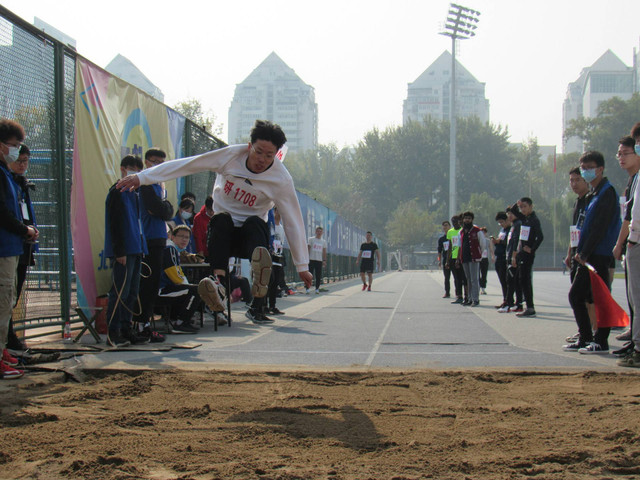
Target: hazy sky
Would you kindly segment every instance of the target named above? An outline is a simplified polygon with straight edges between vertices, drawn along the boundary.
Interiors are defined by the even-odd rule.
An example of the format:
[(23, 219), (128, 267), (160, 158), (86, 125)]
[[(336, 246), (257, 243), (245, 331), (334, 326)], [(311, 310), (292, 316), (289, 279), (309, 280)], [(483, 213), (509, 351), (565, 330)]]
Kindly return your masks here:
[[(310, 2), (304, 0), (180, 1), (123, 1), (97, 2), (74, 0), (2, 0), (2, 5), (31, 23), (34, 15), (76, 39), (78, 52), (103, 68), (118, 52), (129, 59), (164, 92), (166, 104), (172, 105), (188, 97), (196, 97), (226, 125), (222, 136), (225, 141), (228, 111), (235, 87), (274, 50), (308, 84), (314, 87), (319, 110), (319, 141), (343, 146), (357, 143), (369, 129), (402, 125), (402, 105), (407, 93), (407, 84), (414, 81), (443, 51), (451, 48), (450, 38), (438, 35), (450, 4), (445, 0), (351, 0)], [(458, 59), (480, 82), (485, 82), (492, 123), (508, 126), (513, 142), (535, 136), (541, 144), (562, 144), (562, 105), (568, 83), (578, 78), (581, 69), (593, 63), (609, 48), (626, 64), (632, 66), (633, 49), (640, 47), (640, 0), (463, 0), (462, 5), (482, 11), (476, 37), (459, 43)]]

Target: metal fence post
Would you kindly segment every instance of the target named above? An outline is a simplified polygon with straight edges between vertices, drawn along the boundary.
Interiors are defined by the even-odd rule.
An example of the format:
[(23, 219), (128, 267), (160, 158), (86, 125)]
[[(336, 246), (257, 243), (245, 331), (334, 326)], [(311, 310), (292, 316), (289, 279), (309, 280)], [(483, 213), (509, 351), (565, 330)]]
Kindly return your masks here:
[(57, 194), (58, 210), (57, 221), (58, 227), (57, 231), (60, 263), (60, 300), (61, 318), (64, 323), (70, 319), (71, 281), (70, 260), (70, 236), (68, 216), (69, 206), (67, 195), (66, 166), (66, 152), (65, 119), (64, 111), (65, 107), (65, 67), (64, 63), (65, 59), (64, 46), (56, 41), (54, 49), (54, 134), (55, 156), (57, 164)]
[[(184, 152), (184, 156), (187, 157), (192, 156), (193, 145), (192, 144), (192, 126), (191, 122), (187, 119), (185, 123), (185, 133)], [(184, 177), (184, 186), (185, 192), (192, 191), (193, 187), (193, 180), (191, 175)]]

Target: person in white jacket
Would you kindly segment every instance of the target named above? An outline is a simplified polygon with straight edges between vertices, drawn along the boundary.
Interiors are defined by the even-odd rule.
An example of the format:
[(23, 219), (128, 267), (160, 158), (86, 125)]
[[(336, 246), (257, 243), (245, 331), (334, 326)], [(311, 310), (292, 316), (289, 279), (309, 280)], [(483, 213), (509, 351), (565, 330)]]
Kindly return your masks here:
[(273, 323), (264, 313), (265, 301), (271, 270), (271, 258), (267, 249), (269, 242), (269, 230), (266, 222), (269, 210), (276, 206), (280, 212), (294, 263), (301, 279), (308, 288), (313, 279), (308, 269), (308, 254), (304, 225), (292, 178), (280, 160), (275, 162), (278, 151), (286, 142), (286, 137), (280, 126), (267, 121), (257, 120), (251, 132), (249, 145), (233, 145), (199, 155), (166, 162), (120, 180), (117, 187), (122, 190), (134, 189), (141, 185), (152, 184), (206, 171), (217, 172), (213, 193), (215, 215), (210, 220), (209, 259), (213, 272), (213, 278), (202, 279), (199, 292), (212, 310), (219, 311), (224, 310), (225, 276), (229, 257), (251, 258), (254, 300), (246, 316), (255, 323)]

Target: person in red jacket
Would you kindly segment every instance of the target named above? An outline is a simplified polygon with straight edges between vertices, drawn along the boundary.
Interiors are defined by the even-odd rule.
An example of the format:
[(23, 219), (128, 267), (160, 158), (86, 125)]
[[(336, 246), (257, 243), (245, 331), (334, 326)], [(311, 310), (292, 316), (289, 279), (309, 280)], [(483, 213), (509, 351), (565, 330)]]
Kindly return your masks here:
[(469, 298), (463, 305), (468, 305), (475, 307), (479, 305), (479, 280), (480, 264), (482, 257), (483, 246), (485, 242), (485, 238), (484, 234), (480, 228), (473, 224), (474, 216), (473, 212), (467, 211), (462, 214), (463, 220), (463, 226), (460, 233), (461, 241), (460, 254), (459, 252), (458, 259), (462, 264), (468, 286)]
[(202, 255), (206, 258), (208, 258), (207, 235), (209, 223), (214, 214), (213, 205), (213, 200), (212, 196), (208, 196), (205, 201), (205, 203), (200, 210), (195, 216), (193, 222), (192, 230), (195, 246), (196, 253)]

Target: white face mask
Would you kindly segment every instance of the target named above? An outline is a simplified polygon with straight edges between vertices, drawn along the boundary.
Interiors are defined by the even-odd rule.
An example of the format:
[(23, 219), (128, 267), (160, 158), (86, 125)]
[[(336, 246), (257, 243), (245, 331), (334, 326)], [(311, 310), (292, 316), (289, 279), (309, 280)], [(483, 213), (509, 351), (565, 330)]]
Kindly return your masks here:
[(192, 214), (192, 213), (184, 211), (180, 212), (180, 214), (184, 220), (187, 220), (191, 218)]
[(126, 170), (126, 174), (129, 175), (131, 175), (139, 173), (140, 172), (130, 170)]
[(9, 153), (5, 156), (7, 163), (11, 163), (15, 162), (18, 158), (19, 156), (19, 152), (20, 148), (18, 147), (8, 146)]

